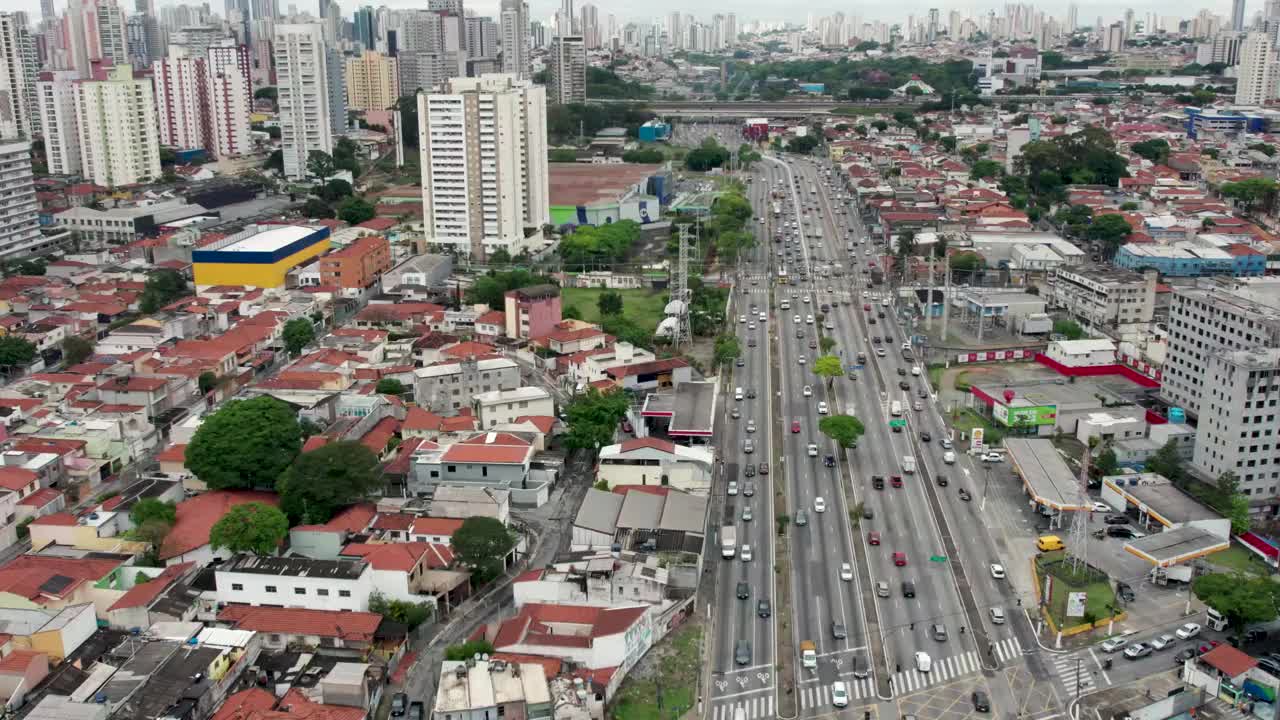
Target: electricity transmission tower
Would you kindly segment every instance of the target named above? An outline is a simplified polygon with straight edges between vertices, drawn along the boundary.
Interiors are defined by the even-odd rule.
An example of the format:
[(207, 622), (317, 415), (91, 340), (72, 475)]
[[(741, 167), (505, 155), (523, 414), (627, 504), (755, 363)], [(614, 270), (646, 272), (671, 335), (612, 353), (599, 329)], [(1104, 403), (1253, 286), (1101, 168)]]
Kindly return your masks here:
[(672, 272), (670, 301), (668, 311), (675, 310), (676, 326), (673, 331), (672, 340), (675, 350), (690, 343), (692, 339), (689, 316), (689, 298), (688, 278), (691, 237), (688, 223), (678, 225), (679, 241), (678, 258)]

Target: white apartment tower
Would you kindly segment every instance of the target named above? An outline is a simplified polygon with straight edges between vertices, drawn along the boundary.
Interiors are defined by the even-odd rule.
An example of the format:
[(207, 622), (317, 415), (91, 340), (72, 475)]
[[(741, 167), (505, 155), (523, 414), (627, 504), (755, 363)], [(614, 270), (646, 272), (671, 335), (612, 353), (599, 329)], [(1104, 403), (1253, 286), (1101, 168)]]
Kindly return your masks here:
[(48, 172), (54, 175), (79, 175), (82, 169), (78, 125), (76, 113), (76, 93), (75, 82), (78, 76), (75, 70), (42, 71), (37, 82), (37, 101), (45, 145), (46, 161)]
[(1235, 102), (1240, 105), (1261, 105), (1277, 96), (1277, 82), (1280, 78), (1277, 72), (1277, 54), (1269, 34), (1262, 32), (1250, 32), (1241, 47)]
[(151, 80), (144, 77), (135, 77), (132, 66), (125, 64), (98, 69), (93, 79), (75, 81), (75, 102), (83, 175), (85, 179), (103, 187), (112, 188), (155, 179), (161, 175), (156, 105)]
[(247, 154), (253, 150), (250, 132), (249, 116), (252, 111), (251, 68), (248, 47), (229, 38), (208, 47), (207, 54), (210, 132), (214, 157), (233, 157)]
[(323, 27), (320, 23), (276, 24), (274, 39), (274, 55), (276, 63), (279, 115), (285, 176), (292, 179), (301, 179), (307, 176), (306, 164), (309, 153), (314, 150), (331, 153), (333, 149), (333, 136), (330, 115), (329, 73)]
[(587, 70), (586, 51), (582, 36), (563, 36), (552, 39), (549, 61), (549, 101), (553, 104), (585, 103), (586, 99), (586, 76)]
[(508, 74), (486, 74), (476, 78), (456, 78), (447, 82), (443, 93), (418, 93), (419, 145), (421, 158), (425, 232), (429, 243), (447, 247), (480, 260), (502, 247), (514, 256), (524, 249), (534, 249), (542, 234), (537, 230), (549, 221), (546, 110), (546, 88)]
[(14, 258), (31, 254), (37, 250), (43, 239), (39, 226), (39, 207), (36, 197), (31, 159), (31, 141), (27, 139), (0, 139), (0, 258)]
[(1253, 501), (1274, 504), (1280, 482), (1280, 347), (1254, 347), (1246, 349), (1209, 353), (1203, 371), (1204, 387), (1197, 428), (1193, 464), (1210, 480), (1228, 471), (1235, 473), (1240, 482), (1240, 491)]
[(189, 56), (181, 45), (170, 46), (169, 57), (154, 62), (152, 75), (159, 123), (159, 142), (163, 146), (180, 150), (202, 149), (210, 147), (208, 76), (206, 58)]
[(530, 77), (530, 36), (528, 3), (523, 0), (502, 0), (500, 15), (500, 26), (502, 62), (502, 69), (505, 74), (515, 75), (522, 80)]
[(39, 127), (39, 116), (36, 109), (35, 82), (39, 67), (35, 54), (35, 47), (27, 25), (25, 13), (0, 12), (0, 139), (31, 138)]
[(94, 65), (119, 65), (128, 62), (126, 19), (123, 10), (112, 0), (69, 0), (67, 9), (62, 18), (64, 41), (66, 45), (68, 69), (75, 69), (83, 79), (92, 77)]

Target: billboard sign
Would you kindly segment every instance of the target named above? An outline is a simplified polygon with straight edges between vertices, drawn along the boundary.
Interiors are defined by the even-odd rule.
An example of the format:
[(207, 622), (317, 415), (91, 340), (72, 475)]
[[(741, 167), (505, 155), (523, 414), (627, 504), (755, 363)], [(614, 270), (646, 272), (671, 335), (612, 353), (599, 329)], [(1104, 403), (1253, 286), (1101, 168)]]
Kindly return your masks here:
[(976, 451), (982, 451), (984, 446), (983, 437), (984, 439), (984, 429), (979, 427), (971, 429), (971, 443), (970, 441), (971, 450)]
[(1084, 617), (1086, 609), (1087, 592), (1070, 592), (1068, 594), (1065, 613), (1067, 617)]
[(994, 418), (1002, 424), (1008, 427), (1024, 427), (1052, 425), (1056, 422), (1057, 410), (1056, 405), (1010, 407), (997, 401), (992, 408)]

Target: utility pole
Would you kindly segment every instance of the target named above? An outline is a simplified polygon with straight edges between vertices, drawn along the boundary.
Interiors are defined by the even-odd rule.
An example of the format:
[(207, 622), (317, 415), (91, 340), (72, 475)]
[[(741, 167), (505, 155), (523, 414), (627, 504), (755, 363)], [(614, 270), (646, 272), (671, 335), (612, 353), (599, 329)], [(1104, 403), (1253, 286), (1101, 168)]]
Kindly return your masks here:
[[(925, 326), (926, 331), (931, 331), (932, 325), (932, 304), (934, 288), (934, 267), (936, 259), (931, 257), (928, 264), (928, 279), (926, 301)], [(932, 255), (932, 248), (930, 252)]]
[(944, 257), (944, 280), (943, 299), (942, 322), (942, 340), (945, 348), (948, 333), (948, 329), (950, 306), (951, 270), (949, 262)]

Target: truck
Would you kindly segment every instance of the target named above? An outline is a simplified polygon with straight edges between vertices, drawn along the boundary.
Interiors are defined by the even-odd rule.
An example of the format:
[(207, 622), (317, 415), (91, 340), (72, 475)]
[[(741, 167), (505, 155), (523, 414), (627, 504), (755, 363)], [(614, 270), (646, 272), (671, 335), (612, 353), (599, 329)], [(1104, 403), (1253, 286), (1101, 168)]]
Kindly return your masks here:
[(810, 669), (816, 669), (817, 665), (817, 655), (815, 643), (809, 640), (802, 640), (799, 645), (802, 667)]
[(915, 457), (907, 455), (902, 457), (902, 466), (905, 474), (912, 474), (915, 472), (916, 464)]
[(1171, 581), (1183, 583), (1190, 583), (1193, 578), (1193, 566), (1185, 564), (1180, 564), (1167, 567), (1157, 567), (1154, 571), (1154, 580), (1157, 585), (1166, 585)]
[(943, 462), (946, 464), (954, 464), (956, 461), (956, 455), (954, 451), (946, 451), (943, 455)]
[(721, 539), (722, 557), (726, 559), (731, 559), (735, 557), (737, 545), (736, 534), (736, 527), (733, 525), (724, 525), (721, 530)]
[(891, 414), (896, 417), (902, 415), (902, 405), (900, 401), (895, 400), (891, 402)]

